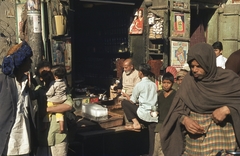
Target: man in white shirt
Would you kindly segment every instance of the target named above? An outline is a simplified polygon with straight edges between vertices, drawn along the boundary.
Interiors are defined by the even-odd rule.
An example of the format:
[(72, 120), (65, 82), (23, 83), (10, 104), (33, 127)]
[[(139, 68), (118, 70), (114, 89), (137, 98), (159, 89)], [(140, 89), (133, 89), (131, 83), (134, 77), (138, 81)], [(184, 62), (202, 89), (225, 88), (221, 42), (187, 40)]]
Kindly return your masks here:
[(134, 86), (132, 93), (132, 97), (127, 94), (123, 93), (123, 95), (128, 99), (122, 101), (122, 106), (128, 120), (133, 122), (133, 124), (125, 126), (126, 130), (130, 130), (138, 132), (141, 130), (141, 124), (148, 126), (149, 134), (149, 155), (153, 155), (154, 141), (154, 135), (155, 137), (154, 130), (159, 117), (155, 116), (152, 116), (151, 113), (152, 106), (157, 106), (157, 97), (158, 97), (156, 84), (149, 79), (148, 76), (151, 75), (151, 69), (150, 65), (144, 63), (139, 65), (138, 75), (141, 80), (141, 81)]
[(221, 67), (221, 68), (225, 69), (225, 64), (227, 60), (227, 58), (225, 58), (222, 54), (223, 50), (223, 46), (221, 42), (218, 41), (216, 42), (212, 45), (213, 48), (217, 58), (216, 59), (216, 63), (217, 67)]

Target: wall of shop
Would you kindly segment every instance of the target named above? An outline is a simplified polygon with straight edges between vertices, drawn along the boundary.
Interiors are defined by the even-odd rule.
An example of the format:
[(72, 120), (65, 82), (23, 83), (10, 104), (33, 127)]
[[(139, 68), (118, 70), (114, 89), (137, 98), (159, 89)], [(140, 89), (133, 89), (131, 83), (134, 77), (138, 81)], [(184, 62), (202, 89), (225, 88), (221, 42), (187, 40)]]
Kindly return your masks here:
[(15, 0), (7, 0), (3, 1), (1, 0), (0, 3), (0, 48), (1, 46), (0, 53), (0, 60), (2, 60), (4, 56), (5, 56), (11, 45), (15, 44), (16, 42), (16, 21), (15, 2)]
[[(123, 5), (94, 3), (85, 3), (78, 1), (60, 1), (65, 5), (68, 11), (67, 31), (62, 35), (56, 35), (56, 28), (53, 20), (50, 13), (47, 23), (50, 31), (50, 41), (47, 41), (48, 50), (46, 53), (50, 60), (54, 62), (54, 50), (53, 43), (59, 42), (64, 42), (71, 45), (69, 54), (72, 58), (66, 57), (64, 61), (68, 61), (70, 68), (69, 72), (72, 72), (74, 80), (78, 80), (83, 77), (87, 80), (94, 84), (105, 83), (105, 87), (111, 82), (112, 78), (116, 78), (115, 63), (116, 58), (125, 58), (131, 56), (136, 67), (141, 63), (151, 60), (159, 60), (163, 62), (163, 68), (171, 64), (171, 52), (173, 49), (171, 40), (174, 37), (179, 39), (179, 35), (175, 36), (173, 23), (176, 12), (184, 15), (185, 29), (186, 36), (181, 36), (179, 40), (184, 39), (183, 43), (189, 42), (188, 47), (199, 42), (206, 42), (211, 44), (218, 40), (222, 41), (227, 50), (223, 55), (227, 57), (232, 52), (240, 48), (239, 40), (240, 36), (236, 32), (238, 28), (239, 20), (238, 13), (240, 9), (238, 0), (213, 0), (209, 1), (203, 0), (197, 0), (189, 1), (190, 12), (186, 9), (181, 12), (181, 8), (174, 8), (176, 4), (188, 4), (187, 0), (163, 1), (155, 0), (133, 1), (134, 5)], [(16, 0), (6, 0), (0, 2), (0, 47), (0, 61), (8, 50), (10, 46), (19, 42), (19, 38), (27, 40), (26, 23), (26, 0), (14, 1)], [(164, 35), (163, 40), (158, 38), (152, 39), (150, 35), (152, 25), (148, 23), (149, 18), (152, 13), (156, 15), (158, 19), (164, 18)], [(144, 23), (142, 32), (138, 34), (130, 34), (129, 29), (134, 20), (135, 15), (138, 8), (143, 10)], [(52, 12), (55, 5), (56, 0), (51, 0), (52, 7), (44, 11)], [(228, 31), (224, 31), (229, 24), (231, 26)], [(102, 79), (102, 82), (97, 82), (96, 79)], [(235, 14), (230, 11), (235, 9)], [(232, 14), (234, 17), (226, 15)], [(232, 32), (227, 34), (224, 32)]]

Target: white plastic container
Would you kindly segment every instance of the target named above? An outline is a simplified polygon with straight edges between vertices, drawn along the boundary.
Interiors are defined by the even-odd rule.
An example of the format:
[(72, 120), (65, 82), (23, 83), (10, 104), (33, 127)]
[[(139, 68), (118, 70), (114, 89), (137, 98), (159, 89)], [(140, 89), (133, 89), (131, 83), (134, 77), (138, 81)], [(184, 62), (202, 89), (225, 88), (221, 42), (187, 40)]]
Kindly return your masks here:
[(100, 121), (109, 119), (108, 118), (108, 109), (98, 104), (93, 104), (89, 103), (91, 104), (82, 104), (82, 115), (87, 118), (91, 120)]

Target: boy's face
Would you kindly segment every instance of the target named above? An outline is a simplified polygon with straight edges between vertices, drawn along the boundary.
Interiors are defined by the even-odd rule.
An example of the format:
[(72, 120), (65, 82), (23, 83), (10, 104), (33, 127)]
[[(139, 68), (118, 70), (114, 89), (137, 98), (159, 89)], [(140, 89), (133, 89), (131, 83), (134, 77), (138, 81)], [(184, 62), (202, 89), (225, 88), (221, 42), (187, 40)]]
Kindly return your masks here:
[(162, 82), (162, 86), (163, 90), (167, 92), (171, 90), (172, 88), (173, 83), (169, 80), (163, 80)]
[(214, 51), (216, 55), (216, 57), (220, 56), (222, 53), (222, 51), (218, 49), (214, 49)]
[(182, 81), (184, 77), (183, 76), (179, 76), (181, 77), (178, 77), (176, 83), (179, 85), (181, 85)]

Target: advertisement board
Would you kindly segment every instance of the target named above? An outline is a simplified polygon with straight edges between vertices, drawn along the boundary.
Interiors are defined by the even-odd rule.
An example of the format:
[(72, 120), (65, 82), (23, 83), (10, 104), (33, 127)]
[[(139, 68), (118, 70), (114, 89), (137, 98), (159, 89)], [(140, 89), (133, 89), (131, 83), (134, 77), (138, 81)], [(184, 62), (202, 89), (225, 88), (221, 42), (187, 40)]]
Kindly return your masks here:
[(182, 68), (187, 64), (187, 55), (189, 44), (188, 42), (178, 41), (171, 41), (171, 66), (175, 67), (178, 71), (179, 70)]

